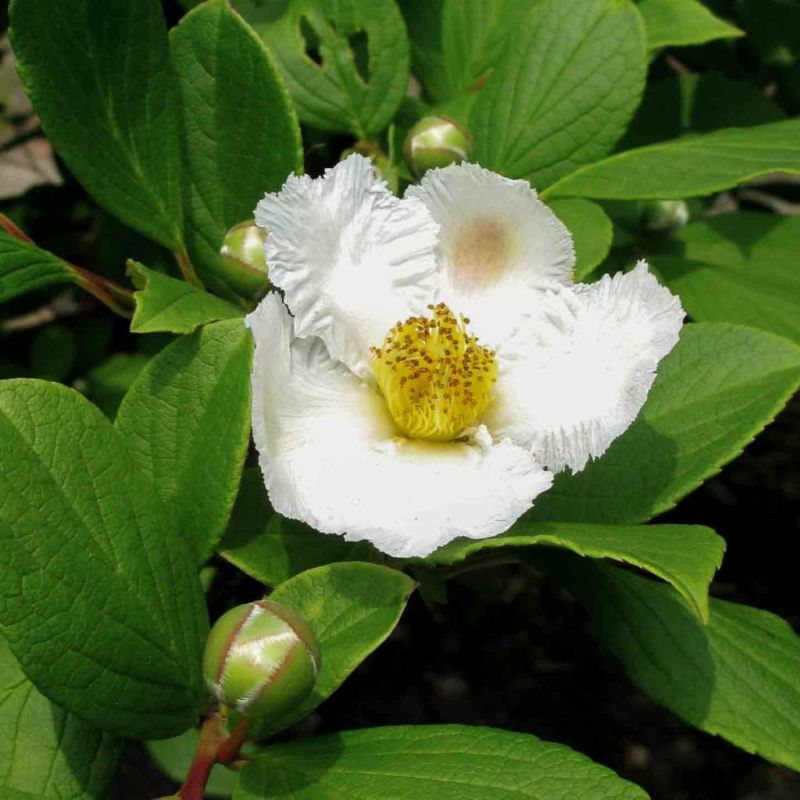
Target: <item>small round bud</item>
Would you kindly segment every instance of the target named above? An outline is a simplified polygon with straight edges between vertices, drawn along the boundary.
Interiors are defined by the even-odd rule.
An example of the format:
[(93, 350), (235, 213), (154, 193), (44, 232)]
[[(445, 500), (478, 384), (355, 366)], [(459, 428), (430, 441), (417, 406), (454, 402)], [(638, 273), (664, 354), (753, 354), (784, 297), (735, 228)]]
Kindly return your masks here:
[(406, 136), (403, 148), (404, 155), (409, 165), (417, 176), (422, 176), (429, 168), (442, 167), (469, 159), (472, 148), (472, 139), (468, 131), (452, 119), (440, 116), (430, 116), (422, 119), (411, 128)]
[(269, 287), (268, 268), (265, 251), (266, 231), (257, 226), (252, 219), (233, 225), (226, 234), (220, 249), (222, 278), (236, 293), (249, 299), (259, 299)]
[(669, 232), (681, 228), (689, 222), (690, 214), (687, 204), (682, 200), (667, 200), (646, 203), (642, 211), (642, 227), (646, 230), (652, 232)]
[(267, 600), (236, 606), (221, 616), (211, 629), (204, 652), (203, 667), (206, 684), (218, 701), (247, 716), (277, 716), (299, 704), (311, 691), (316, 681), (320, 662), (319, 647), (313, 632), (302, 618), (285, 606)]

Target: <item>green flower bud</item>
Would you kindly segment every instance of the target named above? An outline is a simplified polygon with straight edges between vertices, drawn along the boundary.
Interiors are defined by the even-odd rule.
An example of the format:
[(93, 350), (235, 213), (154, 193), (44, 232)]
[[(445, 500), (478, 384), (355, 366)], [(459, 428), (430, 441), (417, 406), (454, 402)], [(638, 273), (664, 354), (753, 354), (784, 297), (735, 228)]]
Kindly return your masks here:
[(233, 225), (226, 234), (220, 249), (222, 278), (238, 295), (254, 300), (260, 299), (270, 286), (265, 251), (266, 232), (255, 224), (252, 219)]
[(681, 228), (689, 222), (690, 214), (687, 204), (682, 200), (667, 200), (646, 203), (642, 211), (642, 227), (646, 230), (652, 232), (667, 232)]
[(315, 636), (305, 621), (289, 608), (267, 600), (236, 606), (221, 616), (211, 629), (204, 652), (203, 667), (206, 684), (217, 700), (244, 715), (276, 717), (298, 705), (311, 691), (316, 681), (320, 662), (319, 648)]
[(467, 160), (470, 156), (473, 143), (469, 132), (452, 119), (440, 116), (430, 116), (422, 119), (409, 130), (404, 143), (403, 152), (409, 165), (417, 176), (421, 176), (430, 168), (441, 167)]

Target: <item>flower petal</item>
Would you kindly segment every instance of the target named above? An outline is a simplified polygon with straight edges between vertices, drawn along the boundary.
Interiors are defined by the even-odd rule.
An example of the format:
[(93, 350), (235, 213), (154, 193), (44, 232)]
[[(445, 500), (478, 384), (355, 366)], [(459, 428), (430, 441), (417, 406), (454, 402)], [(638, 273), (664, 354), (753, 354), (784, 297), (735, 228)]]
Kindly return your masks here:
[(606, 276), (596, 283), (541, 294), (538, 315), (499, 353), (500, 371), (493, 405), (485, 422), (494, 435), (508, 436), (517, 443), (531, 447), (538, 460), (555, 472), (569, 466), (574, 473), (583, 469), (590, 458), (602, 455), (613, 440), (628, 428), (644, 404), (655, 377), (657, 364), (676, 345), (684, 316), (680, 302), (649, 273), (646, 262), (640, 261), (631, 273)]
[(493, 443), (484, 427), (472, 442), (436, 443), (410, 440), (398, 435), (380, 394), (330, 358), (320, 339), (298, 339), (293, 336), (291, 320), (274, 292), (247, 318), (257, 342), (253, 378), (253, 429), (267, 488), (274, 508), (281, 514), (304, 521), (324, 533), (343, 533), (348, 540), (368, 540), (383, 551), (397, 557), (423, 557), (457, 536), (483, 538), (504, 532), (552, 482), (552, 475), (541, 468), (527, 451), (507, 441)]
[(474, 164), (461, 164), (427, 171), (419, 186), (410, 186), (405, 197), (421, 199), (440, 228), (438, 253), (447, 300), (453, 309), (471, 318), (475, 331), (485, 344), (497, 347), (531, 307), (533, 290), (570, 284), (575, 257), (571, 234), (548, 207), (541, 202), (527, 181), (508, 179)]
[(394, 323), (422, 313), (435, 296), (438, 285), (434, 252), (437, 228), (421, 201), (396, 199), (378, 177), (369, 160), (359, 155), (352, 155), (317, 179), (291, 175), (279, 193), (267, 194), (254, 211), (257, 224), (267, 230), (266, 251), (271, 283), (285, 291), (285, 300), (295, 318), (295, 332), (300, 337), (317, 336), (324, 341), (331, 355), (365, 378), (369, 372), (369, 346), (379, 345)]

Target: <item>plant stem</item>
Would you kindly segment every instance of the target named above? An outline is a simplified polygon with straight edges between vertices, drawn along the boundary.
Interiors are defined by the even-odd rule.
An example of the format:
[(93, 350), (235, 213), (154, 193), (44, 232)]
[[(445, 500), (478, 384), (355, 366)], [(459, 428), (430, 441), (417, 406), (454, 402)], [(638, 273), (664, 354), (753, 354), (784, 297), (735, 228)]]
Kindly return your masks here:
[(199, 278), (192, 263), (187, 253), (182, 250), (178, 250), (174, 254), (184, 280), (194, 286), (203, 289), (204, 285)]
[(224, 721), (219, 713), (215, 712), (204, 721), (200, 734), (200, 738), (194, 760), (183, 784), (176, 796), (185, 800), (203, 800), (206, 784), (212, 769), (216, 762), (218, 752), (224, 736)]
[(1, 213), (0, 214), (0, 227), (4, 229), (8, 233), (16, 238), (29, 244), (33, 244), (33, 240), (29, 237), (14, 224), (8, 217)]
[(249, 721), (247, 717), (242, 717), (235, 726), (230, 736), (225, 736), (225, 717), (218, 711), (209, 716), (203, 724), (195, 757), (183, 785), (175, 796), (183, 800), (203, 800), (206, 785), (215, 764), (230, 764), (238, 758), (239, 751), (245, 740)]
[(220, 746), (217, 755), (217, 762), (221, 764), (228, 764), (234, 761), (238, 757), (241, 746), (244, 744), (250, 719), (246, 717), (241, 717), (230, 735)]
[(75, 283), (120, 316), (130, 318), (135, 305), (132, 292), (119, 285), (96, 274), (74, 265), (68, 264), (75, 275)]
[[(131, 318), (135, 303), (131, 291), (99, 275), (60, 259), (73, 275), (73, 282), (100, 301), (117, 314), (127, 318)], [(15, 225), (9, 218), (0, 213), (0, 228), (12, 236), (23, 242), (36, 246), (32, 239)]]

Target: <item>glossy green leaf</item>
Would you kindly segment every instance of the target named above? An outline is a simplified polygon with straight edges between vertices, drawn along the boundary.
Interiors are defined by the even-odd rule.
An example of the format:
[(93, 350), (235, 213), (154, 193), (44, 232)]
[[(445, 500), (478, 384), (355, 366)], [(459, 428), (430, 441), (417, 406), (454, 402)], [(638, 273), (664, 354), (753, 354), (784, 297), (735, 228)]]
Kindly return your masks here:
[(278, 4), (265, 4), (255, 0), (234, 0), (234, 6), (265, 40), (285, 76), (301, 121), (320, 130), (348, 131), (361, 138), (381, 132), (390, 121), (406, 92), (409, 70), (409, 44), (403, 20), (394, 0), (348, 0), (331, 4), (322, 0), (291, 0)]
[(646, 67), (643, 25), (634, 5), (626, 0), (535, 0), (526, 14), (519, 15), (496, 69), (478, 96), (470, 119), (475, 142), (475, 161), (508, 177), (529, 179), (536, 189), (544, 188), (583, 165), (605, 157), (623, 133), (638, 104), (644, 86)]
[(581, 168), (557, 182), (546, 191), (546, 197), (573, 196), (606, 199), (677, 199), (707, 194), (726, 189), (756, 177), (773, 172), (800, 173), (800, 120), (794, 119), (745, 128), (730, 128), (704, 135), (690, 136), (627, 151)]
[(573, 277), (576, 282), (586, 278), (608, 255), (611, 246), (613, 234), (613, 226), (609, 217), (599, 205), (584, 199), (557, 199), (550, 204), (553, 211), (568, 228), (573, 238), (576, 260)]
[(219, 549), (219, 554), (247, 574), (268, 586), (275, 586), (308, 569), (339, 561), (381, 561), (384, 557), (367, 542), (347, 542), (340, 536), (321, 533), (300, 522), (282, 517), (271, 508), (260, 469), (254, 468), (244, 470), (239, 491), (227, 530)]
[(663, 512), (742, 451), (745, 445), (779, 412), (800, 383), (800, 349), (791, 342), (757, 330), (720, 323), (696, 323), (684, 327), (679, 344), (659, 366), (657, 379), (637, 421), (599, 458), (575, 476), (564, 472), (556, 477), (553, 487), (537, 500), (531, 517), (543, 519), (636, 524)]
[(344, 562), (320, 567), (306, 571), (280, 585), (270, 596), (270, 600), (287, 605), (307, 620), (319, 642), (322, 663), (317, 682), (311, 694), (299, 707), (275, 720), (265, 720), (260, 732), (266, 734), (279, 730), (306, 716), (337, 689), (356, 667), (386, 639), (395, 627), (415, 586), (415, 582), (403, 573), (383, 566), (358, 562)]
[(725, 547), (724, 540), (707, 527), (686, 525), (610, 526), (573, 523), (532, 523), (523, 521), (501, 536), (481, 540), (459, 539), (441, 548), (426, 559), (428, 563), (446, 565), (458, 563), (471, 555), (500, 548), (542, 546), (562, 548), (583, 556), (608, 559), (626, 563), (648, 571), (671, 584), (684, 598), (699, 619), (706, 621), (708, 617), (708, 590), (710, 582), (720, 565)]
[(100, 411), (71, 389), (41, 381), (13, 380), (0, 383), (0, 604), (0, 628), (25, 672), (39, 690), (59, 705), (111, 733), (130, 738), (173, 736), (193, 723), (205, 697), (199, 662), (207, 626), (203, 597), (191, 553), (170, 528), (168, 518), (144, 477), (133, 467), (124, 442)]
[(0, 795), (7, 799), (10, 793), (21, 793), (40, 800), (101, 800), (114, 773), (121, 748), (121, 742), (60, 709), (37, 691), (24, 674), (5, 641), (0, 636)]
[(594, 627), (612, 652), (621, 660), (632, 680), (687, 722), (713, 734), (719, 735), (745, 750), (793, 768), (800, 769), (800, 640), (786, 621), (768, 612), (734, 603), (711, 600), (709, 625), (703, 626), (694, 617), (680, 598), (669, 588), (612, 567), (572, 560), (566, 568), (560, 565), (556, 574), (565, 577), (570, 590), (585, 604)]
[(18, 69), (46, 134), (66, 163), (96, 200), (126, 224), (171, 249), (181, 249), (182, 219), (179, 190), (180, 167), (177, 122), (177, 101), (169, 55), (167, 34), (160, 0), (142, 0), (120, 3), (96, 0), (14, 0), (11, 5), (11, 33)]
[[(146, 746), (149, 754), (161, 770), (177, 784), (181, 785), (186, 778), (196, 753), (199, 737), (198, 729), (192, 728), (180, 735), (169, 739), (147, 742)], [(205, 788), (205, 798), (230, 797), (237, 779), (236, 772), (218, 763), (212, 770)]]
[(649, 48), (654, 49), (669, 46), (681, 46), (702, 44), (713, 40), (738, 37), (745, 34), (740, 29), (716, 16), (699, 0), (640, 0), (638, 7), (644, 20)]
[(647, 800), (644, 790), (619, 778), (616, 774), (563, 745), (543, 741), (533, 736), (490, 728), (455, 725), (385, 727), (352, 731), (269, 747), (243, 769), (234, 800), (260, 800), (266, 797), (290, 797), (299, 800), (333, 800), (337, 798), (386, 798), (416, 800), (486, 800), (490, 798), (529, 798), (537, 800)]
[(448, 97), (454, 97), (475, 88), (481, 81), (486, 79), (501, 57), (510, 32), (514, 29), (520, 16), (529, 9), (529, 0), (444, 0), (442, 15), (442, 50), (443, 64), (449, 87)]
[(15, 237), (0, 228), (0, 304), (13, 298), (48, 286), (75, 282), (75, 272), (68, 264), (54, 255), (32, 244)]
[(412, 60), (416, 68), (415, 73), (425, 87), (428, 100), (435, 102), (441, 102), (475, 89), (486, 79), (499, 59), (508, 36), (519, 17), (528, 7), (528, 0), (405, 0), (399, 4), (405, 17), (412, 43)]
[(128, 264), (128, 274), (137, 289), (134, 296), (136, 306), (131, 324), (131, 332), (140, 333), (168, 332), (173, 333), (191, 333), (197, 328), (208, 323), (224, 319), (241, 318), (244, 312), (242, 308), (183, 281), (152, 270), (131, 260)]
[(201, 279), (216, 290), (227, 285), (236, 291), (236, 275), (220, 263), (219, 251), (225, 234), (234, 224), (253, 218), (256, 204), (266, 192), (278, 190), (291, 172), (300, 171), (303, 165), (299, 126), (284, 83), (262, 41), (225, 0), (210, 0), (188, 14), (172, 32), (170, 42), (181, 97), (183, 150), (185, 163), (183, 191), (186, 220), (186, 240), (191, 259)]
[(759, 328), (800, 342), (800, 273), (797, 256), (800, 239), (800, 217), (785, 217), (753, 212), (739, 212), (696, 222), (677, 232), (663, 252), (653, 252), (651, 259), (666, 283), (679, 295), (686, 310), (695, 320), (730, 322)]
[(252, 356), (252, 337), (240, 319), (213, 323), (172, 343), (149, 362), (126, 395), (116, 417), (116, 428), (126, 441), (133, 463), (150, 478), (171, 514), (177, 535), (192, 544), (199, 565), (209, 558), (225, 527), (236, 495), (249, 441), (250, 423), (250, 375)]

